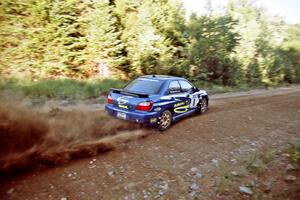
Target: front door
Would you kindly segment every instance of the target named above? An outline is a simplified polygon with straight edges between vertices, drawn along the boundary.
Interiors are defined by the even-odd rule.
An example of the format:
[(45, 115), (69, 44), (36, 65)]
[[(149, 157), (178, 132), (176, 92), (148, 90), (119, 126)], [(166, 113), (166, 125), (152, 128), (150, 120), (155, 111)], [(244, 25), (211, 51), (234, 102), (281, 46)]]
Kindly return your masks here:
[(174, 115), (175, 116), (188, 112), (190, 109), (191, 99), (188, 92), (182, 91), (181, 87), (178, 81), (177, 80), (175, 81), (171, 81), (169, 85), (169, 97), (172, 97), (174, 101), (173, 107)]
[(194, 90), (194, 86), (192, 85), (188, 82), (184, 80), (179, 80), (180, 88), (181, 86), (181, 91), (186, 94), (186, 96), (190, 102), (189, 110), (193, 110), (197, 108), (198, 105), (200, 100), (199, 97), (199, 92), (195, 92)]

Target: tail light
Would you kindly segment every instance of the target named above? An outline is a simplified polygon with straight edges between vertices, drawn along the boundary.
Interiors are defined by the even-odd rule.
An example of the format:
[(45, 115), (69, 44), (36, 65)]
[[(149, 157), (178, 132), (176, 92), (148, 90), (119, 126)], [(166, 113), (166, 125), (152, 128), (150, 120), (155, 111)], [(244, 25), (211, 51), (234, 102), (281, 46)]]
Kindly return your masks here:
[(136, 107), (136, 110), (146, 111), (150, 111), (153, 105), (153, 102), (151, 101), (147, 101), (139, 103)]
[(109, 94), (107, 98), (107, 103), (109, 104), (113, 104), (113, 100), (111, 96)]

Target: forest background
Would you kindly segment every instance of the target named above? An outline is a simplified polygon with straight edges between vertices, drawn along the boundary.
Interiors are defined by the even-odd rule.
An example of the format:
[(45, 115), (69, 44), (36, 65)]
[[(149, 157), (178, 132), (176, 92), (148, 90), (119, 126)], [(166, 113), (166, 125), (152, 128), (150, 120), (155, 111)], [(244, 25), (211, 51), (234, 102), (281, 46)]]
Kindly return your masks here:
[(200, 14), (193, 13), (188, 17), (181, 1), (175, 0), (15, 0), (1, 0), (0, 8), (0, 91), (9, 90), (18, 91), (30, 96), (40, 96), (60, 98), (87, 98), (96, 97), (101, 93), (105, 92), (111, 87), (121, 87), (127, 82), (140, 75), (153, 74), (162, 74), (186, 77), (198, 87), (207, 88), (214, 92), (224, 92), (236, 89), (242, 89), (274, 86), (300, 82), (300, 24), (289, 24), (281, 16), (269, 16), (265, 8), (257, 6), (250, 0), (230, 0), (222, 13), (214, 11), (209, 0), (205, 4), (206, 13)]

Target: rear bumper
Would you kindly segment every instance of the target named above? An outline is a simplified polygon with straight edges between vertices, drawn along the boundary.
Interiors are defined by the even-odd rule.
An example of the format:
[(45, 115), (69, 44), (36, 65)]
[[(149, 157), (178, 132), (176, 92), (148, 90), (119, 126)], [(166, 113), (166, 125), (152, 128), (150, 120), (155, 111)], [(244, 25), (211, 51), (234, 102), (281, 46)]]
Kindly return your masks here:
[(117, 114), (118, 112), (127, 114), (126, 115), (126, 119), (124, 120), (135, 122), (142, 124), (146, 126), (152, 126), (156, 125), (158, 121), (158, 117), (160, 117), (160, 113), (156, 112), (135, 111), (129, 111), (114, 107), (112, 105), (106, 104), (105, 107), (105, 109), (108, 113), (109, 114), (115, 117), (117, 117)]

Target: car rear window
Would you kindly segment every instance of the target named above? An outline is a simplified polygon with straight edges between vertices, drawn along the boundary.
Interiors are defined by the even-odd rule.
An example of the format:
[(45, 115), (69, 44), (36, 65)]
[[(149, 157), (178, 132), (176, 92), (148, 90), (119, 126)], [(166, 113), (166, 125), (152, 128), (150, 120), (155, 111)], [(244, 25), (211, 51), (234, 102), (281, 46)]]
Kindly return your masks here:
[(158, 94), (163, 83), (163, 80), (145, 79), (140, 78), (133, 81), (128, 85), (124, 88), (125, 91), (137, 93), (155, 94)]

